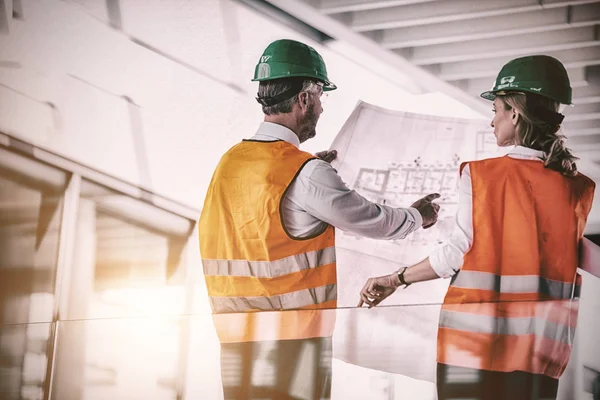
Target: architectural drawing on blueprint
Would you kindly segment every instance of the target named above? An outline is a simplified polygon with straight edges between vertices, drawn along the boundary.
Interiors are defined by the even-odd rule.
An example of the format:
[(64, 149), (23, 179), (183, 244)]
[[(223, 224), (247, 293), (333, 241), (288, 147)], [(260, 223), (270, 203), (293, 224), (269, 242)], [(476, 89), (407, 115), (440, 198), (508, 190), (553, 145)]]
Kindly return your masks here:
[(390, 163), (387, 169), (380, 169), (360, 168), (356, 179), (351, 188), (355, 189), (370, 201), (395, 207), (405, 207), (411, 204), (416, 199), (432, 193), (439, 193), (442, 197), (437, 201), (442, 207), (442, 211), (435, 229), (419, 231), (402, 241), (397, 241), (395, 245), (414, 244), (426, 245), (430, 242), (439, 243), (452, 232), (452, 212), (456, 212), (458, 201), (458, 187), (460, 158), (456, 153), (449, 163), (423, 164), (419, 157), (411, 163)]
[[(359, 102), (330, 147), (338, 151), (338, 157), (332, 164), (346, 183), (364, 197), (374, 202), (394, 207), (408, 207), (416, 200), (431, 193), (441, 193), (441, 198), (437, 200), (441, 207), (437, 224), (428, 230), (420, 229), (402, 240), (387, 241), (364, 238), (348, 232), (337, 231), (336, 244), (338, 255), (339, 304), (346, 307), (355, 303), (358, 292), (368, 277), (389, 272), (404, 265), (410, 265), (425, 258), (448, 238), (454, 228), (458, 202), (459, 166), (463, 162), (493, 155), (495, 148), (489, 138), (495, 139), (487, 125), (488, 121), (442, 117), (394, 111)], [(387, 300), (387, 304), (416, 304), (441, 302), (448, 283), (446, 279), (421, 284)]]
[[(454, 228), (458, 202), (459, 167), (464, 161), (497, 156), (495, 140), (487, 121), (440, 117), (394, 111), (359, 102), (330, 147), (338, 151), (338, 157), (332, 163), (348, 186), (373, 202), (394, 207), (408, 207), (416, 200), (431, 193), (441, 193), (441, 198), (437, 200), (441, 207), (436, 225), (426, 230), (420, 229), (401, 240), (387, 241), (371, 239), (336, 230), (336, 242), (338, 281), (338, 307), (355, 307), (359, 299), (359, 291), (369, 277), (388, 274), (406, 265), (411, 265), (424, 259), (447, 239)], [(337, 312), (334, 340), (334, 357), (347, 363), (370, 368), (369, 359), (383, 350), (379, 343), (385, 343), (386, 357), (392, 362), (383, 367), (378, 363), (377, 368), (406, 378), (419, 380), (425, 391), (435, 382), (436, 340), (440, 306), (450, 280), (437, 279), (398, 290), (376, 309), (359, 313)], [(360, 347), (365, 353), (339, 351), (345, 348), (358, 348), (347, 344), (352, 342), (356, 327), (364, 331), (355, 337), (370, 337), (368, 343), (362, 342)], [(385, 305), (408, 305), (385, 309)]]

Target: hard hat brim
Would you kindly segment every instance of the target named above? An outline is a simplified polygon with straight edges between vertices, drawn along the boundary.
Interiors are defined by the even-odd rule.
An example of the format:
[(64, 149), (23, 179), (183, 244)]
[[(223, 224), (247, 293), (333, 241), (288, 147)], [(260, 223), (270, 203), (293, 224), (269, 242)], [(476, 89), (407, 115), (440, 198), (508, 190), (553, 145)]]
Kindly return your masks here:
[(337, 86), (331, 82), (324, 82), (323, 92), (324, 91), (332, 91), (337, 89)]
[(323, 79), (319, 77), (315, 77), (314, 74), (288, 74), (290, 75), (272, 76), (265, 78), (255, 78), (251, 81), (259, 81), (257, 82), (268, 81), (278, 79), (297, 77), (309, 78), (323, 83), (323, 91), (332, 91), (337, 89), (337, 86), (332, 82)]
[(488, 91), (481, 93), (479, 96), (487, 100), (493, 101), (496, 97), (496, 92), (494, 91)]
[(504, 89), (500, 90), (492, 90), (481, 93), (479, 96), (487, 100), (493, 101), (499, 94), (501, 95), (511, 93), (511, 92), (530, 93), (537, 95), (539, 95), (550, 98), (558, 103), (568, 105), (573, 105), (572, 101), (565, 103), (556, 98), (549, 96), (545, 94), (541, 94), (537, 91), (532, 90), (525, 88), (514, 88), (514, 90), (508, 90)]

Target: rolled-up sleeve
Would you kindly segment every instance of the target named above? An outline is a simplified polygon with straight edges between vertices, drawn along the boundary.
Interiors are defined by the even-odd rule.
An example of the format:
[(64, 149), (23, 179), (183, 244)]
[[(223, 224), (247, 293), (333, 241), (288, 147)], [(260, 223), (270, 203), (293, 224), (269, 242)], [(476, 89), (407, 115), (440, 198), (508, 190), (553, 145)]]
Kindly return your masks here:
[(299, 174), (295, 184), (300, 186), (303, 194), (302, 199), (295, 199), (309, 214), (342, 230), (352, 232), (366, 237), (378, 239), (402, 239), (422, 226), (422, 217), (416, 208), (394, 208), (389, 206), (377, 204), (367, 200), (355, 191), (348, 188), (336, 171), (330, 164), (320, 160), (314, 160), (307, 164)]
[(432, 268), (439, 277), (446, 278), (451, 277), (459, 271), (463, 264), (464, 256), (470, 248), (473, 242), (472, 203), (472, 186), (469, 166), (467, 164), (463, 170), (460, 178), (459, 189), (459, 203), (454, 227), (451, 236), (440, 248), (430, 255), (429, 259)]

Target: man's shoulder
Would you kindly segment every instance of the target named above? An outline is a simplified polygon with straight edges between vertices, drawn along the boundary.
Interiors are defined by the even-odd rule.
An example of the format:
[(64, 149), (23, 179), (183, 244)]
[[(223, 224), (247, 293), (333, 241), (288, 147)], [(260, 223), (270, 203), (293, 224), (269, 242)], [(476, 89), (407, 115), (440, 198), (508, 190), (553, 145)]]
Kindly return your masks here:
[(318, 158), (311, 158), (306, 161), (299, 173), (301, 175), (306, 177), (310, 177), (316, 174), (330, 174), (332, 173), (337, 174), (337, 172), (330, 163), (322, 160)]

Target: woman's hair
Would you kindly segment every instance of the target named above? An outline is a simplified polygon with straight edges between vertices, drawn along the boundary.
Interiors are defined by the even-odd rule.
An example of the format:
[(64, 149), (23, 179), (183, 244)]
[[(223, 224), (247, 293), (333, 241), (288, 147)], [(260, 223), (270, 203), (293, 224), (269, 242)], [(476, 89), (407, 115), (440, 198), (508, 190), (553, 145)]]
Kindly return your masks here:
[(557, 133), (560, 129), (560, 123), (557, 119), (560, 103), (538, 94), (518, 92), (499, 96), (507, 110), (516, 109), (520, 111), (520, 117), (517, 123), (515, 144), (543, 151), (544, 155), (544, 163), (546, 167), (557, 171), (567, 176), (574, 176), (578, 173), (575, 161), (578, 160), (565, 145), (565, 136)]

